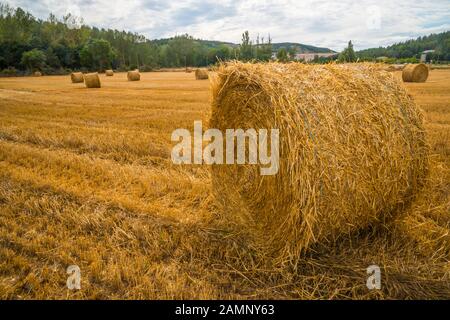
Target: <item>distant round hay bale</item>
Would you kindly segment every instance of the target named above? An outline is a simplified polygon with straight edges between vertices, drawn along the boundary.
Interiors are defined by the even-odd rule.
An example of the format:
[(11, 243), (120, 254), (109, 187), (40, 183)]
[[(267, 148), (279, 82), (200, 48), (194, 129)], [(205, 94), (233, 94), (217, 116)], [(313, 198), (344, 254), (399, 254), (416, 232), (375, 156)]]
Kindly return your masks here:
[(128, 71), (127, 75), (128, 81), (139, 81), (140, 79), (140, 75), (139, 70), (135, 70), (131, 71)]
[(389, 71), (396, 71), (396, 67), (394, 65), (390, 65), (384, 70)]
[(84, 81), (87, 88), (100, 88), (101, 86), (100, 80), (99, 76), (97, 72), (93, 73), (85, 74), (84, 77)]
[(42, 75), (43, 74), (39, 71), (37, 71), (33, 73), (33, 76), (36, 77), (41, 77)]
[(230, 128), (247, 130), (251, 128), (269, 130), (268, 146), (271, 146), (270, 129), (279, 129), (279, 172), (275, 175), (261, 176), (260, 165), (212, 164), (213, 188), (223, 220), (240, 233), (246, 234), (253, 243), (277, 264), (296, 263), (301, 253), (314, 244), (329, 245), (346, 235), (389, 219), (411, 200), (422, 186), (428, 171), (428, 149), (420, 110), (392, 75), (376, 66), (365, 64), (345, 65), (271, 64), (249, 64), (232, 62), (219, 67), (213, 83), (212, 113), (209, 126), (224, 131)]
[(196, 69), (195, 74), (196, 81), (197, 80), (204, 80), (209, 78), (208, 73), (208, 71), (204, 69)]
[(185, 71), (187, 73), (191, 73), (194, 71), (190, 68), (186, 68)]
[(112, 70), (106, 70), (105, 73), (106, 76), (113, 76), (114, 75), (114, 71)]
[(397, 71), (402, 71), (404, 67), (404, 65), (398, 65), (400, 64), (392, 65), (392, 64), (385, 68), (386, 71), (394, 72)]
[(420, 83), (426, 81), (428, 77), (429, 71), (428, 67), (425, 64), (421, 63), (419, 64), (408, 64), (403, 70), (402, 74), (402, 78), (404, 82), (416, 82)]
[(84, 77), (82, 72), (74, 72), (76, 73), (71, 73), (71, 79), (72, 83), (80, 83), (84, 82)]

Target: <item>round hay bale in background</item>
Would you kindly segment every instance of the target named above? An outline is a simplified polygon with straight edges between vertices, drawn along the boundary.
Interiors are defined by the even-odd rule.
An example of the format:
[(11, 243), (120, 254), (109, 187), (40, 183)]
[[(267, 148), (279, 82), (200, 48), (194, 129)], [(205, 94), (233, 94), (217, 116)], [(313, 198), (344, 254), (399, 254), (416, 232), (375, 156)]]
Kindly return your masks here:
[(37, 77), (41, 77), (42, 75), (43, 74), (39, 71), (37, 71), (33, 73), (33, 76)]
[(135, 70), (131, 71), (128, 71), (127, 75), (128, 81), (139, 81), (140, 79), (140, 75), (139, 70)]
[(80, 83), (84, 82), (84, 77), (82, 72), (74, 72), (76, 73), (71, 73), (71, 79), (72, 83)]
[(114, 71), (112, 70), (106, 70), (105, 73), (106, 76), (113, 76), (114, 75)]
[(403, 70), (402, 74), (402, 78), (404, 82), (424, 82), (426, 81), (428, 77), (429, 71), (428, 67), (425, 64), (422, 63), (418, 64), (408, 64)]
[(84, 81), (87, 88), (100, 88), (101, 86), (100, 79), (98, 74), (97, 72), (95, 73), (84, 74)]
[(396, 71), (396, 67), (394, 65), (390, 65), (384, 69), (387, 71)]
[(195, 74), (196, 81), (197, 80), (204, 80), (209, 78), (208, 75), (208, 71), (204, 69), (196, 69)]
[(400, 64), (392, 65), (392, 64), (385, 68), (386, 71), (394, 72), (397, 71), (402, 71), (404, 67), (404, 65), (398, 65)]
[(271, 146), (270, 129), (279, 129), (279, 170), (277, 174), (261, 176), (260, 165), (212, 164), (213, 188), (223, 220), (254, 241), (255, 246), (270, 256), (275, 263), (297, 262), (300, 254), (313, 244), (329, 244), (343, 236), (388, 219), (408, 203), (422, 186), (428, 170), (428, 153), (421, 112), (392, 74), (370, 64), (344, 65), (270, 64), (249, 64), (233, 62), (220, 67), (213, 84), (213, 98), (210, 128), (217, 128), (223, 132), (227, 129), (269, 129), (268, 145)]

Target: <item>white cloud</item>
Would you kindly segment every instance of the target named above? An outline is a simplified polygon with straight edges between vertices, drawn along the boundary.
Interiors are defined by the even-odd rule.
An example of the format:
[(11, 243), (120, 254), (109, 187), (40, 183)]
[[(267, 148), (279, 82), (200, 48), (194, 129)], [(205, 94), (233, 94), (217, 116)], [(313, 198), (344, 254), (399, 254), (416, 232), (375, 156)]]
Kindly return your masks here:
[[(13, 6), (19, 6), (41, 18), (46, 18), (51, 11), (59, 17), (70, 11), (84, 18), (85, 23), (99, 27), (120, 29), (141, 33), (150, 38), (161, 38), (183, 33), (187, 33), (199, 38), (238, 42), (243, 31), (248, 30), (256, 37), (256, 33), (263, 35), (270, 34), (275, 42), (298, 42), (340, 50), (346, 45), (347, 41), (351, 39), (357, 49), (387, 45), (419, 36), (450, 29), (450, 0), (435, 0), (432, 4), (425, 0), (399, 0), (395, 1), (381, 0), (376, 1), (366, 0), (356, 2), (349, 0), (332, 1), (324, 0), (244, 0), (238, 1), (226, 0), (219, 2), (211, 0), (182, 0), (175, 2), (164, 0), (121, 0), (117, 1), (103, 0), (6, 0)], [(375, 16), (379, 14), (379, 22)]]

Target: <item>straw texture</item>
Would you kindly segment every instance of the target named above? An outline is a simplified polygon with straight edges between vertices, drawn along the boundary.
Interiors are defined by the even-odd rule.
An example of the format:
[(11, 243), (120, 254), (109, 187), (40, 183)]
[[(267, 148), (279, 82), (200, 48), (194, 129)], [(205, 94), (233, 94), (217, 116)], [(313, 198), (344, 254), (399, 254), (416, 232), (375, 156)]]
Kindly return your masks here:
[(80, 83), (84, 82), (84, 77), (82, 72), (77, 72), (75, 73), (71, 73), (71, 79), (72, 83)]
[(88, 73), (90, 74), (85, 74), (84, 77), (85, 84), (87, 88), (100, 88), (101, 86), (100, 79), (98, 73)]
[(275, 263), (296, 263), (301, 253), (315, 243), (332, 244), (341, 237), (389, 219), (410, 202), (422, 185), (428, 170), (428, 152), (420, 111), (392, 75), (371, 64), (329, 65), (279, 64), (249, 64), (233, 62), (220, 67), (213, 83), (213, 100), (210, 127), (224, 130), (228, 128), (280, 129), (280, 170), (275, 176), (261, 176), (257, 165), (212, 165), (213, 186), (222, 217), (239, 233), (247, 234), (254, 241), (254, 246), (272, 257)]
[(203, 69), (196, 69), (195, 74), (196, 81), (197, 80), (205, 80), (209, 78), (208, 73), (208, 71)]
[(427, 80), (429, 71), (427, 66), (425, 64), (421, 63), (422, 64), (408, 64), (403, 70), (402, 74), (402, 78), (404, 82), (417, 82), (419, 83), (424, 82)]
[(135, 70), (131, 71), (128, 71), (127, 75), (128, 81), (139, 81), (140, 79), (140, 75), (139, 70)]

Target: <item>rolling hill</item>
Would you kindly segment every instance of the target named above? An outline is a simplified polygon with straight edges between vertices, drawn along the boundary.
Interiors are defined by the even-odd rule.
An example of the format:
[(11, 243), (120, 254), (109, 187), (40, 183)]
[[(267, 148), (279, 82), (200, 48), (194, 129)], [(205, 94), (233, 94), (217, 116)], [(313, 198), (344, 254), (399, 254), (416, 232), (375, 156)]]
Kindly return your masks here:
[[(328, 48), (320, 47), (304, 44), (292, 42), (282, 42), (280, 43), (272, 43), (273, 51), (277, 51), (281, 48), (285, 48), (288, 49), (292, 47), (296, 47), (299, 54), (300, 53), (334, 53), (336, 52)], [(197, 42), (208, 48), (216, 48), (222, 45), (226, 45), (234, 48), (239, 46), (239, 44), (228, 42), (212, 40), (208, 40), (196, 39)], [(159, 39), (150, 41), (156, 44), (161, 45), (167, 44), (172, 38), (167, 38), (165, 39)]]

